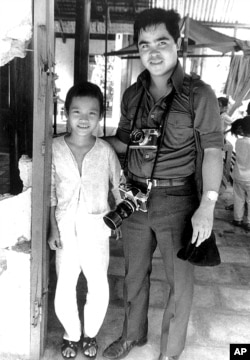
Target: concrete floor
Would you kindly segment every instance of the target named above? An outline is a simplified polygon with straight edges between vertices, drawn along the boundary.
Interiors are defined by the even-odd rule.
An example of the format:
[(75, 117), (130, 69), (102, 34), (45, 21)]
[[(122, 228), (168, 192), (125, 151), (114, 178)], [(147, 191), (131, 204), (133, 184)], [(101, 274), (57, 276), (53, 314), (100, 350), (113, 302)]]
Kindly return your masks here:
[[(233, 211), (225, 210), (225, 206), (232, 203), (232, 188), (229, 187), (221, 193), (216, 209), (214, 228), (217, 236), (217, 243), (220, 251), (222, 262), (219, 266), (208, 268), (195, 267), (195, 292), (192, 311), (189, 325), (186, 348), (182, 355), (180, 360), (229, 360), (229, 343), (250, 343), (250, 234), (241, 228), (234, 227), (231, 223), (233, 216)], [(122, 295), (123, 275), (123, 259), (121, 249), (121, 243), (111, 240), (111, 256), (109, 272), (110, 276), (111, 296), (110, 305), (103, 325), (98, 336), (99, 350), (97, 360), (103, 359), (102, 354), (103, 349), (120, 335), (123, 321)], [(126, 358), (126, 360), (154, 360), (158, 359), (160, 329), (165, 288), (160, 258), (156, 250), (151, 280), (151, 296), (149, 314), (149, 331), (148, 342), (144, 347), (134, 348)], [(52, 271), (50, 287), (48, 334), (48, 341), (43, 360), (54, 360), (61, 359), (60, 348), (63, 330), (54, 314), (53, 305), (55, 278), (54, 272)], [(84, 281), (79, 281), (79, 289), (84, 293)], [(85, 358), (80, 351), (76, 360)], [(80, 296), (79, 301), (84, 300)]]

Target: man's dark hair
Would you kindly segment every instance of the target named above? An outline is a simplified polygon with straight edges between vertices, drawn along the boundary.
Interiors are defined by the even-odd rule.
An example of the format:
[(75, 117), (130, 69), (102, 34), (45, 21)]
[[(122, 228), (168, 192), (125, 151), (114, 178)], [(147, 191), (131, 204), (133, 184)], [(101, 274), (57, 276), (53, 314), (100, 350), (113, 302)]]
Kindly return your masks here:
[(227, 107), (229, 102), (228, 98), (224, 97), (218, 97), (217, 101), (218, 99), (218, 101), (221, 105), (221, 106), (225, 107), (226, 105)]
[(95, 98), (99, 101), (100, 109), (100, 117), (101, 115), (102, 117), (104, 104), (103, 103), (103, 95), (99, 87), (99, 86), (96, 85), (90, 82), (85, 81), (87, 82), (81, 82), (77, 84), (76, 84), (70, 88), (66, 96), (65, 105), (65, 110), (68, 114), (73, 97), (83, 97), (85, 96)]
[(155, 26), (161, 24), (165, 24), (166, 28), (169, 33), (173, 38), (176, 44), (180, 34), (179, 23), (181, 19), (179, 14), (174, 10), (166, 10), (159, 8), (150, 8), (152, 9), (147, 9), (138, 14), (135, 21), (134, 26), (134, 40), (135, 44), (138, 44), (138, 40), (140, 31), (152, 26)]

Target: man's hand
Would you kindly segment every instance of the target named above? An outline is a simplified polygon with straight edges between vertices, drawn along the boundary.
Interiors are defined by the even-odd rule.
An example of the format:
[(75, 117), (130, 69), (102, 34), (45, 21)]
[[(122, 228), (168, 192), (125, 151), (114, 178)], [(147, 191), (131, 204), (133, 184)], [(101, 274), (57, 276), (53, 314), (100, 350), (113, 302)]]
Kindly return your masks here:
[(196, 242), (196, 246), (198, 246), (210, 236), (212, 229), (213, 225), (214, 213), (214, 205), (212, 204), (205, 205), (201, 204), (197, 210), (195, 212), (191, 220), (193, 229), (192, 242), (192, 244)]
[(206, 148), (204, 151), (204, 156), (202, 166), (203, 193), (200, 205), (194, 214), (191, 220), (193, 228), (192, 243), (196, 242), (196, 246), (198, 246), (210, 236), (213, 227), (214, 211), (216, 201), (210, 200), (206, 195), (207, 191), (214, 191), (218, 192), (220, 187), (222, 176), (223, 166), (222, 153), (222, 149), (212, 148)]
[(53, 229), (50, 233), (48, 240), (48, 243), (51, 250), (63, 249), (62, 248), (62, 244), (60, 239), (60, 235), (58, 229)]

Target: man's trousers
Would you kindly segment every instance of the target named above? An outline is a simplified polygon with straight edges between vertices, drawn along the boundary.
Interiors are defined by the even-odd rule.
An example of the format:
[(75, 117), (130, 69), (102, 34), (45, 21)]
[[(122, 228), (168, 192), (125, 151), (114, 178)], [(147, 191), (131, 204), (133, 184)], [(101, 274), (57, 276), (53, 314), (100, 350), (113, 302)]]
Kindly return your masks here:
[(186, 261), (178, 259), (176, 255), (178, 251), (183, 245), (181, 241), (186, 223), (190, 220), (198, 204), (197, 196), (193, 184), (188, 185), (169, 187), (157, 187), (152, 189), (148, 201), (148, 212), (135, 211), (129, 218), (124, 220), (122, 226), (122, 233), (124, 245), (125, 265), (125, 281), (124, 288), (125, 318), (122, 338), (132, 341), (141, 339), (147, 336), (148, 328), (148, 316), (150, 281), (150, 276), (152, 268), (152, 257), (157, 245), (158, 245), (163, 261), (167, 283), (169, 287), (169, 293), (165, 301), (165, 309), (162, 321), (160, 352), (164, 355), (179, 355), (184, 348), (193, 295), (193, 266)]

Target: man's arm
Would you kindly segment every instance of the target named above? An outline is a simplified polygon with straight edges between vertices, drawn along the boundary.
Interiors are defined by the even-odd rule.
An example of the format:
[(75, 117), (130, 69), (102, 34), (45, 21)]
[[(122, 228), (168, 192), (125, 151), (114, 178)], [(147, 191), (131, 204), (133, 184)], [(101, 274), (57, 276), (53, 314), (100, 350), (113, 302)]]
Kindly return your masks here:
[(110, 136), (104, 137), (102, 139), (108, 142), (114, 149), (117, 154), (121, 154), (126, 152), (127, 146), (128, 145), (124, 143), (120, 140), (118, 138), (115, 134), (114, 136)]
[(197, 239), (197, 247), (206, 239), (210, 236), (212, 230), (214, 217), (214, 212), (216, 201), (209, 200), (207, 196), (207, 191), (214, 191), (219, 192), (220, 187), (222, 178), (223, 167), (222, 154), (222, 150), (214, 148), (209, 148), (204, 150), (204, 157), (202, 165), (203, 194), (201, 200), (200, 205), (194, 214), (192, 218), (193, 233), (192, 240), (193, 244)]

